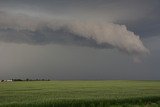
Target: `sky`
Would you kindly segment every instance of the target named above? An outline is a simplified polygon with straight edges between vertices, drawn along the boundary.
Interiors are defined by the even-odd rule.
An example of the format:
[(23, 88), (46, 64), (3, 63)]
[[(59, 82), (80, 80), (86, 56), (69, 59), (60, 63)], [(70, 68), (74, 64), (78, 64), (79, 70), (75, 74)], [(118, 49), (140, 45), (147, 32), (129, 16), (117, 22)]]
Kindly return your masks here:
[(0, 79), (6, 79), (19, 78), (24, 79), (28, 78), (32, 79), (41, 78), (57, 80), (135, 80), (159, 80), (160, 78), (160, 33), (160, 1), (158, 0), (83, 0), (0, 0)]

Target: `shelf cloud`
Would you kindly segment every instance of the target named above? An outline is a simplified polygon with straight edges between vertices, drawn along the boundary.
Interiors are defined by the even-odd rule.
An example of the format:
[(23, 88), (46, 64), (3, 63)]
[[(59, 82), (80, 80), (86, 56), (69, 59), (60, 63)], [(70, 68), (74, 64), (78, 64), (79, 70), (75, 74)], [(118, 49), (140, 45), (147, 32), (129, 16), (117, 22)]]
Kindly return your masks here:
[(98, 48), (105, 48), (103, 49), (111, 48), (115, 48), (126, 53), (131, 54), (136, 54), (141, 55), (150, 53), (149, 52), (149, 51), (143, 44), (139, 37), (139, 36), (128, 30), (127, 29), (125, 25), (114, 24), (114, 23), (103, 21), (90, 21), (86, 20), (70, 19), (58, 19), (53, 17), (37, 16), (28, 15), (26, 14), (12, 13), (1, 11), (0, 14), (0, 41), (9, 42), (19, 43), (36, 44), (51, 44), (49, 43), (56, 44), (64, 44), (73, 45), (86, 46)]
[(0, 55), (1, 59), (0, 64), (0, 79), (23, 78), (44, 78), (44, 77), (52, 79), (76, 79), (80, 80), (83, 79), (87, 80), (92, 79), (92, 80), (101, 79), (117, 79), (121, 80), (126, 79), (148, 80), (150, 79), (155, 80), (160, 78), (159, 66), (160, 60), (160, 19), (160, 0), (0, 0)]

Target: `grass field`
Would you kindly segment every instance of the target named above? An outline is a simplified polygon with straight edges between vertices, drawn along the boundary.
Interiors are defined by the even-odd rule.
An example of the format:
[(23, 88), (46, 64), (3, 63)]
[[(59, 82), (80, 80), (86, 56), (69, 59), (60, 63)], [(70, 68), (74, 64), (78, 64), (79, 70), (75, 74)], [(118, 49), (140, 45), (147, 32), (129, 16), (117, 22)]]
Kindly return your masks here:
[(0, 83), (0, 107), (111, 107), (136, 107), (134, 106), (139, 107), (160, 107), (160, 81), (35, 81), (31, 82), (6, 82)]

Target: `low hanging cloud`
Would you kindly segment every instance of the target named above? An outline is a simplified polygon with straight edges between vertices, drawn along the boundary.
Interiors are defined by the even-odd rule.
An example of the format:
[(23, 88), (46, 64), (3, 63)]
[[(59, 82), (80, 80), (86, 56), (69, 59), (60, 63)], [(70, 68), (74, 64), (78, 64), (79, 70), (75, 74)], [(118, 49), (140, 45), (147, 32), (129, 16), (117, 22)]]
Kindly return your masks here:
[(111, 48), (115, 48), (126, 53), (133, 55), (141, 55), (148, 54), (149, 50), (144, 46), (138, 35), (136, 35), (132, 32), (127, 30), (126, 26), (124, 25), (120, 25), (109, 22), (100, 21), (72, 20), (62, 19), (44, 16), (34, 16), (26, 14), (18, 14), (9, 13), (2, 11), (0, 11), (0, 41), (7, 42), (21, 43), (34, 44), (42, 45), (45, 44), (58, 44), (86, 46), (98, 48), (102, 48), (106, 49)]

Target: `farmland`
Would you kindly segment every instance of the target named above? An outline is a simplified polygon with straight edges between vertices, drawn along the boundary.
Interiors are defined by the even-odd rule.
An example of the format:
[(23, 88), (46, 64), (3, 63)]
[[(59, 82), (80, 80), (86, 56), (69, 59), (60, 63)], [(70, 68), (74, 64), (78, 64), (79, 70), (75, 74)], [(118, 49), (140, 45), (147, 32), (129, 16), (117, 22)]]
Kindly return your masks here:
[(106, 107), (110, 106), (115, 107), (129, 107), (127, 106), (134, 107), (132, 106), (141, 107), (160, 107), (160, 81), (122, 81), (118, 80), (116, 81), (46, 81), (16, 82), (1, 82), (0, 85), (0, 107)]

